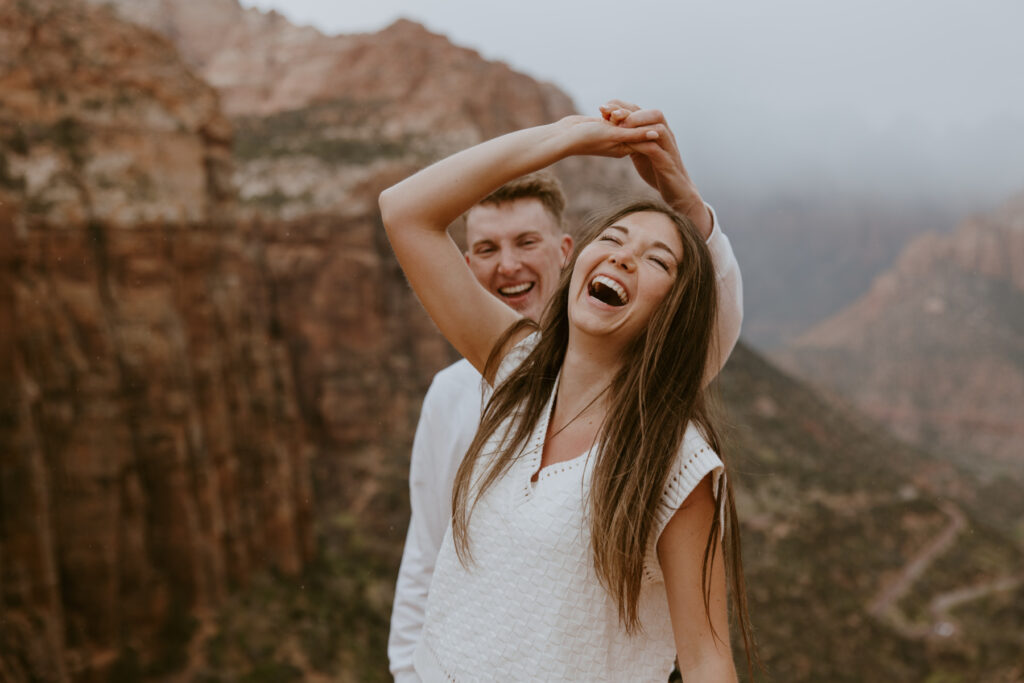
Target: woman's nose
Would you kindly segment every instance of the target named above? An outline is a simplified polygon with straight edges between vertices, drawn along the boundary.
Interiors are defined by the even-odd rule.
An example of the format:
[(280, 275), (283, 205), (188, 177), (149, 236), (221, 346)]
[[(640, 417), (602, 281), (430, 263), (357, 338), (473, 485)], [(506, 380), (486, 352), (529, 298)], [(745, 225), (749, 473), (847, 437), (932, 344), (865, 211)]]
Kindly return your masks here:
[(627, 272), (632, 272), (635, 268), (635, 261), (631, 255), (627, 253), (618, 253), (610, 256), (610, 262), (614, 265), (621, 268)]

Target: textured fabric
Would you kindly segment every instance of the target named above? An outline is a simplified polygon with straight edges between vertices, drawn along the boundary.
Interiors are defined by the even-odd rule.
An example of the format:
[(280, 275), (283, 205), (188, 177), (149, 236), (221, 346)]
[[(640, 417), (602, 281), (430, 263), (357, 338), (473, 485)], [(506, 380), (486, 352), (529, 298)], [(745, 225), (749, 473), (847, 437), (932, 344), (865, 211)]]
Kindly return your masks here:
[[(410, 469), (410, 498), (412, 513), (396, 589), (389, 636), (388, 653), (391, 671), (398, 683), (415, 683), (412, 657), (422, 629), (428, 589), (439, 549), (450, 518), (452, 479), (477, 429), (481, 404), (481, 377), (467, 361), (462, 360), (437, 374), (424, 400), (411, 456)], [(717, 215), (710, 206), (714, 227), (707, 241), (715, 265), (719, 305), (715, 342), (709, 361), (709, 381), (724, 364), (739, 337), (743, 308), (740, 270), (729, 240), (720, 227)]]
[[(424, 681), (540, 680), (545, 681), (665, 681), (672, 668), (675, 646), (664, 586), (654, 551), (657, 538), (652, 538), (639, 604), (642, 633), (630, 638), (621, 627), (614, 602), (594, 575), (585, 503), (594, 461), (593, 452), (541, 469), (535, 482), (530, 481), (540, 464), (554, 390), (547, 407), (515, 465), (478, 502), (471, 517), (470, 534), (473, 563), (465, 568), (456, 557), (450, 527), (444, 537), (430, 588), (423, 637), (415, 652), (415, 670)], [(687, 433), (663, 493), (655, 527), (658, 535), (687, 496), (706, 475), (713, 475), (716, 488), (723, 469), (722, 462), (692, 426)], [(537, 340), (533, 334), (512, 350), (501, 366), (499, 378), (506, 376)], [(501, 437), (496, 437), (487, 445), (493, 454)]]
[(461, 360), (436, 374), (425, 397), (415, 435), (410, 466), (410, 502), (412, 511), (396, 587), (388, 645), (388, 656), (396, 683), (416, 683), (419, 679), (413, 669), (413, 654), (420, 637), (428, 591), (438, 550), (450, 520), (450, 504), (454, 475), (473, 438), (480, 415), (482, 377), (468, 361)]

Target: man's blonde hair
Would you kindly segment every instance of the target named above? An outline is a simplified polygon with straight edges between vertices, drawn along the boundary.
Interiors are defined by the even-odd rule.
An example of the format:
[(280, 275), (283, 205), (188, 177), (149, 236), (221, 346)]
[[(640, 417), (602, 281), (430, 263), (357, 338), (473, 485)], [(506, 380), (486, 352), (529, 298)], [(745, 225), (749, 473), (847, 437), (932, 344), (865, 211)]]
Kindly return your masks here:
[(566, 204), (566, 199), (560, 183), (552, 173), (545, 171), (540, 171), (520, 177), (505, 184), (480, 201), (478, 205), (497, 205), (521, 199), (534, 198), (538, 199), (561, 228), (562, 219)]

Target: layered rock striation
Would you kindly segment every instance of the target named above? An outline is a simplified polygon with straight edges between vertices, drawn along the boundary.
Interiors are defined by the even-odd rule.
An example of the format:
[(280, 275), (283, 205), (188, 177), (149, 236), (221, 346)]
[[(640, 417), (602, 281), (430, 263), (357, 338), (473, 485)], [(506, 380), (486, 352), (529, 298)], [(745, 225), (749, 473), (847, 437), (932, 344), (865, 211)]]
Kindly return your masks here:
[[(375, 211), (361, 191), (381, 175), (405, 174), (460, 149), (511, 130), (552, 121), (575, 112), (570, 98), (552, 84), (540, 82), (501, 63), (483, 60), (477, 52), (459, 46), (413, 22), (401, 19), (378, 33), (326, 36), (313, 28), (295, 26), (277, 13), (242, 8), (236, 0), (194, 2), (117, 0), (111, 4), (125, 17), (167, 35), (200, 75), (218, 90), (225, 112), (236, 123), (236, 181), (242, 206), (249, 215), (290, 219), (325, 213), (353, 218)], [(570, 215), (575, 219), (606, 203), (609, 196), (641, 191), (644, 187), (626, 163), (574, 158), (555, 166), (570, 195)]]
[(218, 110), (216, 93), (194, 75), (164, 38), (116, 19), (110, 11), (57, 0), (1, 0), (0, 10), (0, 399), (0, 678), (6, 680), (101, 680), (118, 668), (154, 674), (181, 663), (194, 610), (213, 606), (254, 571), (272, 567), (286, 574), (297, 574), (313, 554), (309, 444), (288, 359), (248, 229), (234, 220), (230, 125)]
[[(374, 201), (379, 191), (438, 155), (485, 137), (572, 112), (567, 98), (405, 21), (374, 36), (326, 36), (228, 1), (117, 0), (118, 10), (165, 35), (122, 23), (108, 10), (57, 0), (0, 2), (0, 482), (0, 680), (246, 679), (334, 674), (368, 680), (383, 675), (386, 622), (407, 512), (407, 458), (420, 398), (433, 373), (453, 358), (404, 282), (381, 231)], [(791, 680), (917, 679), (937, 673), (1012, 677), (1020, 643), (1020, 549), (1007, 539), (1021, 512), (1011, 505), (986, 506), (986, 495), (1018, 500), (1010, 484), (979, 494), (946, 463), (922, 456), (826, 403), (740, 345), (722, 378), (721, 390), (733, 417), (728, 450), (738, 485), (754, 619), (775, 675)], [(565, 176), (577, 209), (602, 204), (601, 186), (628, 187), (633, 175), (621, 165), (581, 162)], [(268, 566), (294, 581), (262, 576), (258, 590), (229, 598), (229, 615), (193, 622), (256, 571)], [(985, 273), (1002, 272), (1004, 251), (979, 237), (973, 258)], [(234, 119), (219, 113), (222, 97)]]

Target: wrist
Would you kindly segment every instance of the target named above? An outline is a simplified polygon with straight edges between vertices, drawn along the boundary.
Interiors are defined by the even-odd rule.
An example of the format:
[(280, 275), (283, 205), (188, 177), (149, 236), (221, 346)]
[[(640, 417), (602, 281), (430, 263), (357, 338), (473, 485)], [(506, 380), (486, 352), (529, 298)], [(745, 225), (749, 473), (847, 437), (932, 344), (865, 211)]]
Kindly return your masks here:
[(695, 221), (701, 218), (702, 215), (707, 213), (706, 205), (701, 196), (695, 192), (678, 198), (673, 199), (670, 203), (671, 207), (677, 212)]
[(512, 162), (514, 158), (520, 159), (526, 167), (522, 173), (532, 172), (548, 166), (572, 154), (570, 130), (562, 120), (519, 131), (518, 135), (522, 135), (515, 146), (520, 154), (515, 152), (510, 156), (505, 161)]
[(579, 116), (571, 115), (544, 126), (547, 145), (546, 150), (552, 157), (552, 163), (574, 155), (587, 154), (585, 137), (579, 125)]
[(713, 215), (710, 208), (699, 194), (694, 194), (687, 197), (671, 203), (673, 209), (693, 222), (705, 239), (709, 238), (713, 229)]

